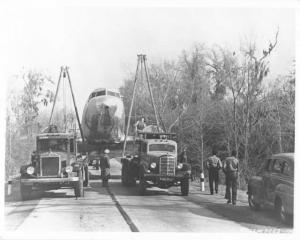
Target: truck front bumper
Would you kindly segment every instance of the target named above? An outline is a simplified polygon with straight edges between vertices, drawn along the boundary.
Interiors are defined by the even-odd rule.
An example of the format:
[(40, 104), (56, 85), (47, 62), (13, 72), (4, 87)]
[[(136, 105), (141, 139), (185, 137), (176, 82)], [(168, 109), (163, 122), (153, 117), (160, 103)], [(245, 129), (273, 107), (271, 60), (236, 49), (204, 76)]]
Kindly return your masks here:
[(37, 183), (39, 184), (56, 183), (66, 183), (75, 182), (79, 181), (79, 177), (69, 177), (67, 178), (22, 178), (21, 177), (20, 182), (25, 184), (25, 185), (29, 184), (28, 185)]
[(149, 180), (154, 181), (152, 180), (169, 181), (178, 181), (182, 180), (182, 179), (190, 176), (191, 175), (187, 172), (183, 172), (173, 175), (166, 175), (151, 173), (144, 173), (144, 178), (146, 181)]

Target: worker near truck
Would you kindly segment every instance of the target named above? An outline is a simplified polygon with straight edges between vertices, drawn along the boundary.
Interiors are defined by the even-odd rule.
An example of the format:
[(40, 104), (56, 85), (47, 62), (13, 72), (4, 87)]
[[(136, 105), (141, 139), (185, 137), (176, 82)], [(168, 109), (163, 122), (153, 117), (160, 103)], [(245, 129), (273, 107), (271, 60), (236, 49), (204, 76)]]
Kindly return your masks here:
[(110, 175), (110, 166), (109, 157), (108, 155), (110, 151), (108, 150), (110, 149), (105, 149), (103, 154), (100, 159), (100, 165), (101, 171), (102, 185), (103, 187), (107, 187), (108, 186), (108, 182)]
[(185, 147), (184, 146), (183, 150), (179, 156), (179, 162), (182, 163), (187, 163), (188, 162), (187, 155), (187, 148)]
[(218, 191), (219, 175), (219, 171), (222, 167), (222, 163), (220, 159), (216, 156), (217, 152), (216, 149), (213, 149), (212, 152), (212, 156), (208, 158), (208, 159), (206, 162), (206, 167), (208, 171), (209, 175), (209, 182), (210, 192), (212, 196), (214, 193), (214, 188), (213, 188), (215, 185), (215, 192), (217, 195)]
[(232, 149), (231, 156), (226, 158), (224, 164), (223, 168), (226, 175), (226, 195), (228, 200), (227, 202), (228, 204), (231, 203), (234, 205), (236, 205), (237, 195), (237, 187), (238, 175), (239, 161), (236, 157), (236, 151)]
[(136, 133), (137, 131), (141, 131), (146, 127), (145, 118), (143, 117), (133, 125), (135, 125)]

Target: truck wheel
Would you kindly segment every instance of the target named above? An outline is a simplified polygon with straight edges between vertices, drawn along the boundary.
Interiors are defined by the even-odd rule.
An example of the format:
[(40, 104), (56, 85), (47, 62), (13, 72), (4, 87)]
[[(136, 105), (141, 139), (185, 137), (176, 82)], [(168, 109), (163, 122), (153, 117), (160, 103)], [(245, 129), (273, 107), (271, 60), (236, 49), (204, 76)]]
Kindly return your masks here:
[(87, 164), (84, 168), (85, 179), (83, 183), (83, 186), (86, 187), (89, 185), (89, 175), (88, 166)]
[(142, 179), (140, 179), (139, 182), (138, 189), (139, 195), (143, 196), (144, 194), (145, 196), (146, 188), (146, 184), (144, 180)]
[(128, 172), (125, 166), (126, 165), (122, 165), (122, 173), (121, 178), (122, 184), (123, 186), (127, 186), (128, 182)]
[(136, 184), (136, 179), (135, 181), (134, 177), (129, 177), (128, 180), (128, 186), (135, 186)]
[(256, 202), (255, 203), (254, 196), (250, 191), (248, 195), (248, 200), (249, 206), (251, 210), (256, 210), (254, 211), (260, 210), (260, 204)]
[(20, 185), (20, 189), (21, 197), (23, 201), (29, 200), (31, 195), (32, 190), (32, 186), (28, 186), (21, 183)]
[(181, 192), (182, 196), (188, 196), (189, 192), (189, 178), (184, 178), (181, 182)]
[(79, 181), (75, 183), (75, 186), (74, 191), (76, 199), (78, 197), (83, 197), (84, 195), (83, 182), (82, 171), (81, 168), (78, 172)]

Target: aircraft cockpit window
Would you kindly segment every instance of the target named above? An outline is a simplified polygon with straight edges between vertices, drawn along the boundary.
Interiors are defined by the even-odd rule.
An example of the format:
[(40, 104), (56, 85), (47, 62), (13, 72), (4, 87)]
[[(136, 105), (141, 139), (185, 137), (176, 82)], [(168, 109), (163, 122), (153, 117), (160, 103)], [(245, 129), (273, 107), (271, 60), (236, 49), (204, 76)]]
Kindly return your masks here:
[(108, 91), (107, 92), (108, 97), (109, 96), (113, 96), (118, 97), (120, 98), (120, 94), (116, 92)]
[(106, 94), (105, 95), (105, 90), (101, 91), (100, 91), (96, 93), (96, 96), (105, 96)]
[(101, 90), (103, 91), (94, 92), (90, 95), (89, 100), (95, 97), (100, 96), (105, 96), (106, 94), (105, 90)]

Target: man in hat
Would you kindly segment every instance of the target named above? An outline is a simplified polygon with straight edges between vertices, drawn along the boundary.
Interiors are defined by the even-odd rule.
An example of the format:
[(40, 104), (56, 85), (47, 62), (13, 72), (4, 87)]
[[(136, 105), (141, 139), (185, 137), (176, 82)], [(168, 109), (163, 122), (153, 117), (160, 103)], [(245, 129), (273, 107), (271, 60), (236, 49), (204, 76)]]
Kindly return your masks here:
[(103, 187), (107, 187), (108, 186), (108, 182), (110, 175), (110, 166), (109, 157), (108, 155), (110, 151), (108, 150), (110, 149), (105, 149), (103, 154), (100, 159), (100, 165), (101, 171), (102, 185)]

